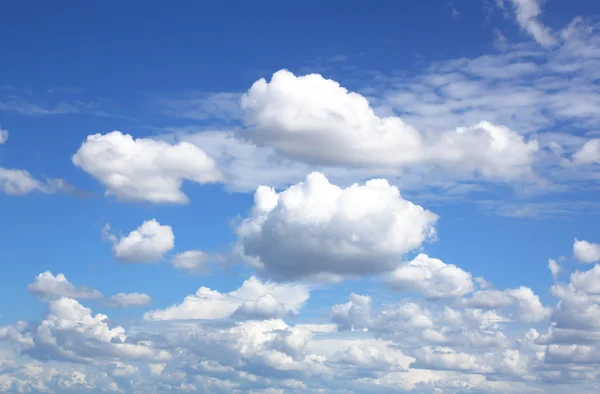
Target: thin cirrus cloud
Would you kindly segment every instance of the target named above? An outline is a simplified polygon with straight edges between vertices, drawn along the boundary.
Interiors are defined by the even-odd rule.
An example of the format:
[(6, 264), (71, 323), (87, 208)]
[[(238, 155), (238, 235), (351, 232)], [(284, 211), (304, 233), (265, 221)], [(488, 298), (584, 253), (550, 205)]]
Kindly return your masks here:
[(0, 126), (0, 144), (3, 144), (8, 140), (9, 134), (8, 130), (4, 129), (3, 130)]

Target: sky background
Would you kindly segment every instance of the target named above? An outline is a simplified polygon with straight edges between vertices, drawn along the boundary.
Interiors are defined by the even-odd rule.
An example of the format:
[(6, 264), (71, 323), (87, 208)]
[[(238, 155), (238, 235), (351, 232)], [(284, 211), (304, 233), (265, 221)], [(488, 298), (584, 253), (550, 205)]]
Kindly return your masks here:
[[(370, 392), (375, 389), (423, 392), (560, 392), (562, 386), (585, 394), (599, 388), (600, 325), (577, 326), (568, 316), (600, 317), (594, 263), (600, 259), (600, 181), (600, 35), (597, 27), (600, 3), (593, 1), (469, 0), (410, 2), (174, 2), (7, 2), (0, 6), (0, 345), (0, 392), (164, 392), (169, 391), (214, 392), (317, 392)], [(493, 313), (493, 329), (480, 322), (473, 332), (496, 330), (509, 342), (482, 350), (471, 342), (417, 340), (417, 348), (402, 342), (401, 331), (385, 331), (380, 311), (412, 302), (439, 314), (451, 307), (463, 314)], [(311, 332), (313, 342), (300, 349), (260, 344), (250, 354), (198, 341), (198, 348), (213, 347), (239, 361), (218, 360), (209, 350), (165, 359), (160, 352), (179, 354), (183, 326), (207, 339), (227, 332), (235, 343), (248, 324), (264, 325), (261, 336), (296, 335), (301, 324), (320, 324), (327, 333)], [(128, 343), (141, 343), (150, 332), (163, 338), (143, 342), (150, 356), (133, 356), (110, 341), (116, 325), (125, 328)], [(202, 286), (218, 292), (178, 312), (171, 309)], [(253, 276), (265, 287), (250, 296), (225, 296)], [(369, 296), (373, 311), (351, 313), (350, 293)], [(282, 193), (272, 213), (259, 211), (272, 200), (255, 190), (264, 185)], [(320, 343), (340, 350), (317, 367), (313, 357)], [(432, 261), (412, 271), (403, 270), (421, 254), (444, 261), (443, 271)], [(345, 192), (348, 200), (328, 200), (338, 192), (308, 174), (316, 171)], [(418, 352), (444, 344), (459, 361)], [(488, 360), (489, 353), (520, 351), (520, 361)], [(343, 353), (350, 337), (360, 345), (361, 362)], [(159, 223), (140, 241), (135, 231), (153, 218)], [(557, 340), (560, 328), (592, 338)], [(519, 340), (529, 328), (538, 331), (529, 349)], [(205, 360), (218, 363), (227, 373), (197, 368)], [(403, 204), (418, 205), (440, 217), (435, 221)], [(366, 180), (387, 179), (384, 189), (368, 189)], [(336, 369), (350, 371), (337, 386), (330, 378)], [(118, 305), (114, 294), (137, 294)], [(549, 258), (561, 269), (555, 278), (549, 268)], [(67, 305), (94, 312), (66, 312)], [(356, 182), (365, 194), (350, 195)], [(334, 219), (320, 217), (330, 210), (338, 212)], [(187, 251), (188, 267), (177, 266)], [(334, 305), (347, 305), (341, 318)], [(161, 373), (147, 366), (165, 364)], [(97, 312), (110, 316), (90, 321)], [(433, 319), (441, 333), (444, 322)], [(235, 309), (222, 317), (218, 310)], [(512, 290), (527, 287), (532, 294)]]

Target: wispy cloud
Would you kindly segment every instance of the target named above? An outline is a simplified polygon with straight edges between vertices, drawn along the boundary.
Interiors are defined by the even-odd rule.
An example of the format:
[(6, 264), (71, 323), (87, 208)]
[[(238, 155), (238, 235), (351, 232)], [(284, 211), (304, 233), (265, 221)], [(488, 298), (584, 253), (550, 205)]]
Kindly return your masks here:
[(233, 123), (237, 122), (243, 115), (240, 105), (240, 101), (241, 93), (231, 92), (208, 93), (198, 92), (189, 92), (176, 97), (159, 100), (159, 104), (162, 106), (164, 114), (169, 116), (206, 122), (207, 121)]
[(106, 117), (126, 117), (121, 115), (114, 113), (112, 106), (108, 104), (79, 98), (81, 91), (76, 88), (58, 88), (48, 89), (42, 92), (34, 92), (28, 89), (17, 88), (10, 86), (4, 86), (0, 88), (0, 111), (8, 112), (28, 116), (46, 116), (76, 114), (83, 114)]
[(497, 0), (497, 4), (501, 7), (505, 7), (505, 2), (509, 2), (517, 22), (521, 29), (534, 38), (537, 43), (544, 47), (550, 47), (556, 45), (557, 41), (551, 29), (543, 24), (539, 19), (542, 13), (542, 7), (545, 1), (543, 0)]

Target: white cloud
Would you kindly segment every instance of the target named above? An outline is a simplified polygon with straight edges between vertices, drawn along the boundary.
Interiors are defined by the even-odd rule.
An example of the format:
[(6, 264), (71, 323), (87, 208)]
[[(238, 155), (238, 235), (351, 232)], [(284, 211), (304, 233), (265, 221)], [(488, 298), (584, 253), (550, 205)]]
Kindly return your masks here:
[(185, 142), (174, 144), (149, 138), (134, 139), (131, 135), (123, 134), (118, 130), (107, 134), (99, 134), (89, 135), (72, 158), (74, 164), (90, 174), (105, 186), (107, 195), (113, 195), (122, 200), (145, 201), (156, 203), (188, 203), (188, 197), (182, 192), (181, 187), (184, 180), (202, 184), (220, 181), (221, 175), (212, 159), (196, 146)]
[[(514, 10), (517, 21), (520, 27), (530, 35), (541, 45), (545, 47), (549, 47), (556, 44), (556, 40), (552, 35), (551, 30), (540, 21), (539, 17), (542, 13), (541, 7), (546, 0), (507, 0), (511, 2)], [(504, 2), (501, 0), (496, 0), (500, 3)]]
[(557, 280), (558, 276), (561, 271), (562, 270), (560, 265), (557, 261), (553, 259), (549, 259), (548, 266), (548, 267), (551, 272), (552, 276), (555, 281)]
[(0, 144), (3, 144), (8, 140), (9, 134), (8, 130), (4, 129), (3, 130), (0, 126)]
[(162, 259), (163, 255), (174, 248), (174, 234), (172, 228), (167, 225), (162, 225), (154, 219), (142, 222), (142, 224), (137, 229), (132, 231), (126, 236), (118, 238), (110, 232), (110, 225), (105, 225), (103, 232), (104, 236), (112, 242), (113, 246), (112, 250), (114, 255), (120, 262), (127, 263), (148, 263), (155, 262)]
[(596, 264), (592, 269), (583, 272), (577, 271), (572, 274), (570, 282), (574, 286), (578, 289), (588, 294), (596, 295), (600, 295), (600, 265)]
[(370, 369), (374, 369), (382, 371), (399, 371), (404, 370), (407, 366), (406, 357), (401, 352), (395, 351), (386, 346), (374, 346), (366, 344), (353, 344), (346, 349), (335, 354), (333, 359), (338, 362), (347, 365)]
[(257, 189), (251, 214), (237, 227), (238, 249), (247, 262), (263, 273), (279, 280), (291, 280), (302, 278), (329, 280), (352, 276), (372, 274), (389, 270), (396, 265), (403, 254), (421, 246), (423, 242), (435, 236), (436, 215), (402, 198), (398, 189), (384, 180), (371, 180), (362, 185), (356, 184), (344, 189), (330, 183), (326, 177), (319, 173), (311, 173), (306, 180), (279, 193), (263, 185)]
[(263, 79), (256, 82), (242, 98), (242, 106), (245, 111), (246, 123), (252, 126), (244, 133), (254, 140), (276, 149), (289, 157), (317, 165), (341, 165), (359, 167), (400, 168), (407, 165), (422, 164), (440, 165), (440, 170), (451, 169), (464, 174), (477, 173), (485, 177), (506, 179), (532, 177), (533, 154), (539, 149), (536, 141), (527, 141), (520, 135), (506, 128), (483, 121), (472, 126), (426, 135), (396, 116), (380, 117), (376, 115), (366, 98), (355, 92), (350, 92), (334, 81), (326, 79), (317, 73), (298, 77), (285, 69), (274, 73), (270, 82)]
[(118, 293), (118, 294), (108, 297), (106, 301), (109, 305), (122, 308), (144, 306), (151, 304), (152, 298), (148, 294), (140, 293)]
[(592, 263), (600, 261), (600, 244), (593, 243), (583, 240), (579, 240), (575, 239), (573, 246), (573, 255), (576, 260), (581, 263)]
[(583, 165), (596, 164), (600, 163), (600, 139), (597, 138), (586, 141), (583, 145), (578, 151), (573, 154), (572, 160), (574, 164), (579, 165)]
[(92, 315), (91, 310), (80, 305), (76, 300), (64, 297), (48, 302), (48, 314), (39, 324), (23, 327), (19, 330), (28, 329), (20, 334), (29, 341), (22, 341), (22, 350), (32, 357), (42, 360), (49, 360), (68, 361), (78, 363), (93, 363), (95, 359), (138, 360), (154, 361), (167, 360), (171, 357), (167, 351), (153, 349), (150, 343), (135, 342), (133, 337), (127, 335), (122, 327), (109, 327), (107, 316), (102, 314)]
[[(178, 391), (222, 393), (235, 392), (262, 392), (267, 389), (301, 393), (325, 391), (334, 393), (445, 392), (506, 392), (559, 394), (567, 381), (574, 393), (583, 394), (581, 382), (593, 382), (598, 374), (593, 372), (600, 355), (600, 335), (598, 297), (593, 295), (597, 269), (572, 275), (571, 284), (554, 286), (553, 293), (560, 299), (547, 334), (541, 334), (482, 305), (463, 308), (452, 300), (457, 309), (450, 308), (443, 300), (432, 301), (425, 299), (382, 304), (367, 296), (351, 294), (349, 302), (332, 306), (331, 317), (338, 327), (316, 323), (289, 325), (281, 320), (281, 304), (289, 312), (293, 303), (297, 313), (309, 294), (302, 286), (265, 284), (252, 277), (235, 291), (224, 293), (203, 289), (199, 292), (207, 299), (186, 300), (178, 318), (227, 319), (218, 321), (147, 321), (135, 324), (132, 330), (115, 327), (107, 315), (95, 315), (72, 299), (64, 298), (49, 301), (49, 313), (38, 323), (18, 323), (0, 328), (0, 391), (20, 387), (45, 387), (47, 391), (73, 392), (102, 391), (141, 392)], [(540, 313), (535, 295), (525, 287), (487, 294), (487, 305), (494, 309), (507, 297), (519, 313), (529, 317)], [(3, 340), (24, 352), (19, 356), (3, 355)], [(71, 387), (59, 386), (48, 374), (51, 368), (56, 368), (55, 376)], [(67, 366), (78, 373), (71, 379), (58, 372)], [(29, 379), (21, 366), (32, 362)], [(247, 321), (235, 322), (235, 317), (242, 317)]]
[(530, 323), (540, 322), (548, 317), (552, 311), (548, 308), (543, 306), (538, 296), (529, 288), (524, 286), (518, 287), (520, 288), (500, 290), (491, 289), (487, 290), (481, 290), (474, 292), (471, 298), (463, 299), (463, 304), (468, 307), (477, 308), (505, 308), (511, 306), (515, 306), (518, 319), (523, 322)]
[(240, 318), (244, 320), (251, 320), (256, 319), (258, 320), (284, 318), (287, 313), (285, 306), (276, 299), (269, 293), (267, 293), (254, 300), (249, 300), (245, 301), (235, 310), (234, 315), (236, 318)]
[(68, 190), (69, 186), (61, 179), (48, 179), (44, 182), (33, 177), (28, 171), (15, 169), (9, 169), (0, 167), (0, 191), (8, 195), (25, 195), (35, 191), (50, 194), (63, 190)]
[(372, 300), (371, 297), (352, 293), (349, 297), (350, 299), (347, 303), (335, 305), (331, 308), (331, 320), (337, 325), (340, 330), (352, 330), (350, 331), (368, 329), (371, 323)]
[(439, 259), (431, 258), (425, 254), (420, 254), (411, 261), (397, 268), (392, 272), (386, 275), (385, 282), (394, 289), (401, 291), (414, 291), (422, 293), (426, 298), (436, 298), (459, 297), (471, 292), (475, 289), (471, 274), (453, 265), (446, 264)]
[(206, 253), (199, 250), (191, 250), (176, 254), (170, 261), (171, 265), (179, 269), (183, 269), (188, 271), (191, 273), (197, 273), (202, 271), (205, 269), (205, 265), (209, 257)]
[(234, 317), (244, 319), (274, 318), (281, 317), (281, 314), (296, 314), (309, 297), (309, 292), (307, 288), (301, 285), (281, 285), (274, 283), (264, 283), (252, 276), (244, 282), (239, 289), (226, 293), (222, 293), (202, 286), (194, 295), (188, 295), (180, 305), (174, 305), (162, 310), (155, 310), (144, 314), (145, 320), (215, 320), (224, 319), (235, 313)]
[(29, 292), (44, 300), (51, 300), (66, 297), (77, 299), (97, 299), (103, 297), (102, 293), (97, 290), (83, 286), (77, 287), (67, 280), (64, 274), (59, 273), (55, 277), (49, 270), (38, 275), (34, 281), (28, 285)]

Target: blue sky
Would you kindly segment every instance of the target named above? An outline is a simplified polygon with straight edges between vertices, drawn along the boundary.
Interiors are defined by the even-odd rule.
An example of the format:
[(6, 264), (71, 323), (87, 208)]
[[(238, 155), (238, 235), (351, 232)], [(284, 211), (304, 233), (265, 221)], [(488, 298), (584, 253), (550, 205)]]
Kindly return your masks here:
[(0, 392), (200, 392), (313, 393), (414, 392), (418, 393), (509, 392), (527, 393), (592, 392), (600, 389), (600, 299), (599, 174), (600, 166), (600, 61), (599, 4), (592, 1), (523, 0), (445, 1), (427, 2), (359, 2), (165, 3), (157, 2), (49, 3), (17, 2), (0, 6), (0, 232)]

